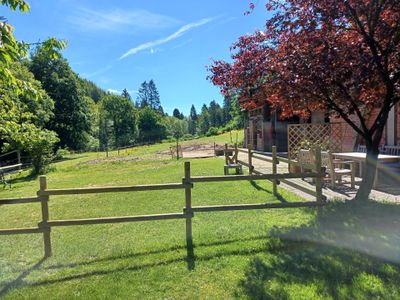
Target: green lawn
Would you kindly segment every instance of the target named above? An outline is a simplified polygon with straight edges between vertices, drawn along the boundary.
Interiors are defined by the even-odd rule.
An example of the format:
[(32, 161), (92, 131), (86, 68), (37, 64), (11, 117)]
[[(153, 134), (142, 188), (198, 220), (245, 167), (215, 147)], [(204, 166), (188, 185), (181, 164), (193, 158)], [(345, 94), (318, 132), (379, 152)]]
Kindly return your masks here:
[[(189, 270), (185, 245), (185, 220), (177, 220), (53, 228), (52, 233), (53, 257), (42, 261), (43, 244), (41, 235), (0, 236), (0, 295), (7, 299), (107, 299), (111, 298), (130, 299), (135, 298), (146, 299), (227, 299), (231, 298), (264, 299), (400, 299), (400, 205), (369, 203), (360, 207), (343, 203), (333, 203), (324, 208), (319, 216), (314, 209), (280, 209), (264, 211), (226, 212), (196, 214), (193, 220), (195, 270)], [(76, 187), (174, 182), (180, 182), (183, 175), (183, 161), (174, 161), (165, 156), (157, 155), (158, 151), (168, 148), (166, 144), (131, 149), (128, 161), (104, 160), (104, 153), (88, 153), (70, 156), (68, 160), (54, 164), (48, 176), (48, 188)], [(50, 197), (50, 218), (55, 219), (134, 215), (169, 212), (181, 212), (184, 205), (184, 190), (92, 195)], [(193, 205), (248, 203), (290, 201), (302, 201), (300, 197), (280, 189), (282, 200), (272, 197), (270, 183), (262, 181), (196, 184), (193, 190)], [(22, 204), (0, 207), (0, 228), (35, 226), (40, 219), (40, 204)], [(0, 192), (0, 197), (33, 196), (38, 188), (38, 180), (23, 175), (12, 187)], [(223, 175), (223, 160), (219, 158), (191, 160), (192, 175)], [(221, 143), (230, 136), (216, 137)]]

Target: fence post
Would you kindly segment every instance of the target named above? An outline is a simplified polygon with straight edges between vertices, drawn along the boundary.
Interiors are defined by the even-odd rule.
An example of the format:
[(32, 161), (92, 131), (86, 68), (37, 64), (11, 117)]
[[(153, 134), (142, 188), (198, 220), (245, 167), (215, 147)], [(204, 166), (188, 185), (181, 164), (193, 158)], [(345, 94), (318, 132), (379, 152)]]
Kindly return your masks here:
[(235, 161), (233, 162), (236, 164), (238, 164), (238, 148), (237, 143), (235, 143), (234, 148), (235, 153), (234, 154)]
[[(277, 173), (277, 166), (278, 162), (277, 155), (277, 148), (276, 146), (272, 146), (272, 171), (273, 175), (276, 175)], [(278, 181), (275, 177), (272, 182), (273, 184), (273, 195), (276, 196), (277, 196), (277, 185)]]
[(179, 159), (179, 142), (177, 137), (176, 139), (176, 155), (178, 161)]
[(253, 172), (252, 157), (252, 145), (250, 144), (248, 144), (248, 159), (249, 169), (249, 173), (251, 176)]
[(45, 195), (41, 195), (40, 192), (46, 191), (47, 187), (47, 180), (46, 176), (41, 176), (39, 177), (40, 189), (38, 195), (40, 198), (41, 202), (42, 220), (39, 224), (39, 228), (41, 228), (43, 232), (44, 247), (44, 251), (45, 253), (44, 257), (50, 257), (52, 254), (51, 241), (51, 237), (50, 235), (51, 229), (47, 223), (47, 222), (49, 218), (49, 211), (48, 206), (49, 196)]
[(190, 162), (185, 162), (184, 167), (184, 175), (185, 193), (185, 211), (184, 209), (186, 220), (186, 241), (188, 249), (190, 249), (193, 247), (192, 234), (192, 221), (193, 215), (191, 199), (192, 199), (191, 193), (192, 185), (190, 178)]
[[(18, 164), (21, 164), (21, 154), (20, 150), (18, 150), (17, 153), (17, 162)], [(20, 171), (22, 168), (22, 166), (20, 165), (19, 168)]]
[(225, 143), (225, 148), (224, 152), (225, 160), (225, 165), (228, 165), (229, 164), (228, 155), (228, 145), (229, 144)]
[(214, 157), (216, 157), (216, 145), (215, 140), (213, 145), (214, 151)]
[(318, 147), (315, 150), (315, 157), (316, 167), (316, 171), (319, 175), (316, 179), (316, 200), (318, 203), (322, 203), (324, 201), (324, 197), (322, 191), (322, 181), (323, 173), (322, 168), (321, 149), (322, 148)]

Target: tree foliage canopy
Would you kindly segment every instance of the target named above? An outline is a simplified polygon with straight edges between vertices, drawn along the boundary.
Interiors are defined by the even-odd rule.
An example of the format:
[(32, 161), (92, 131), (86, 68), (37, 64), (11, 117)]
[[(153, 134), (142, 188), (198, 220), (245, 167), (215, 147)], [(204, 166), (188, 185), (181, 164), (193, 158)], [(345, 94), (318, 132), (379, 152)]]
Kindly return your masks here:
[[(366, 185), (371, 185), (380, 141), (390, 110), (400, 100), (400, 2), (396, 0), (324, 0), (320, 1), (304, 0), (270, 0), (265, 7), (274, 14), (266, 23), (265, 33), (260, 31), (252, 35), (242, 36), (233, 46), (233, 64), (218, 60), (210, 67), (212, 74), (210, 78), (213, 83), (221, 87), (221, 91), (226, 95), (231, 91), (240, 93), (243, 108), (254, 107), (266, 101), (274, 108), (279, 108), (283, 117), (289, 117), (295, 114), (306, 118), (312, 111), (318, 109), (326, 110), (344, 119), (366, 142), (370, 161), (374, 162), (367, 171)], [(365, 111), (379, 108), (379, 112), (371, 126), (367, 124)], [(349, 116), (355, 115), (357, 122)]]

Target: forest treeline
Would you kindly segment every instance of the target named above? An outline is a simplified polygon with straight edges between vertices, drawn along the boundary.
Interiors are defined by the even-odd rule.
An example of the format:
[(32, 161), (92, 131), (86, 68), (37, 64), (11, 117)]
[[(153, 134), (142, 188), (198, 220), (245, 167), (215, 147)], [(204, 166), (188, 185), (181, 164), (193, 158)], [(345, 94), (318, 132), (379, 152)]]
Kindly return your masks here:
[(136, 95), (130, 95), (127, 88), (119, 95), (104, 91), (92, 82), (81, 77), (73, 71), (68, 62), (62, 55), (50, 56), (45, 46), (37, 46), (28, 58), (11, 63), (10, 71), (15, 79), (26, 84), (25, 89), (33, 92), (17, 94), (9, 85), (0, 85), (0, 151), (20, 150), (33, 158), (34, 172), (41, 172), (43, 167), (57, 149), (66, 149), (76, 151), (89, 151), (111, 149), (141, 143), (153, 143), (168, 139), (187, 139), (203, 135), (211, 135), (228, 130), (241, 128), (243, 124), (243, 116), (236, 96), (225, 97), (222, 107), (214, 99), (208, 105), (204, 104), (198, 113), (193, 104), (189, 115), (185, 116), (176, 108), (171, 116), (165, 113), (161, 103), (160, 95), (153, 80), (143, 81)]

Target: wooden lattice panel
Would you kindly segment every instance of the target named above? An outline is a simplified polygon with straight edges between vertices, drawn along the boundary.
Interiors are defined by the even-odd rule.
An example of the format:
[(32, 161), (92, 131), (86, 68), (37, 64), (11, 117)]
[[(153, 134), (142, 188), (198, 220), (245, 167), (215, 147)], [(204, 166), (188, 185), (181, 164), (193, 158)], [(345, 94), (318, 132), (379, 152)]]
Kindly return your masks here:
[(329, 150), (333, 152), (341, 152), (342, 148), (342, 123), (325, 123), (321, 124), (294, 124), (288, 125), (288, 155), (289, 159), (297, 159), (298, 154), (300, 149), (303, 148), (307, 149), (311, 146), (320, 146), (324, 150)]

